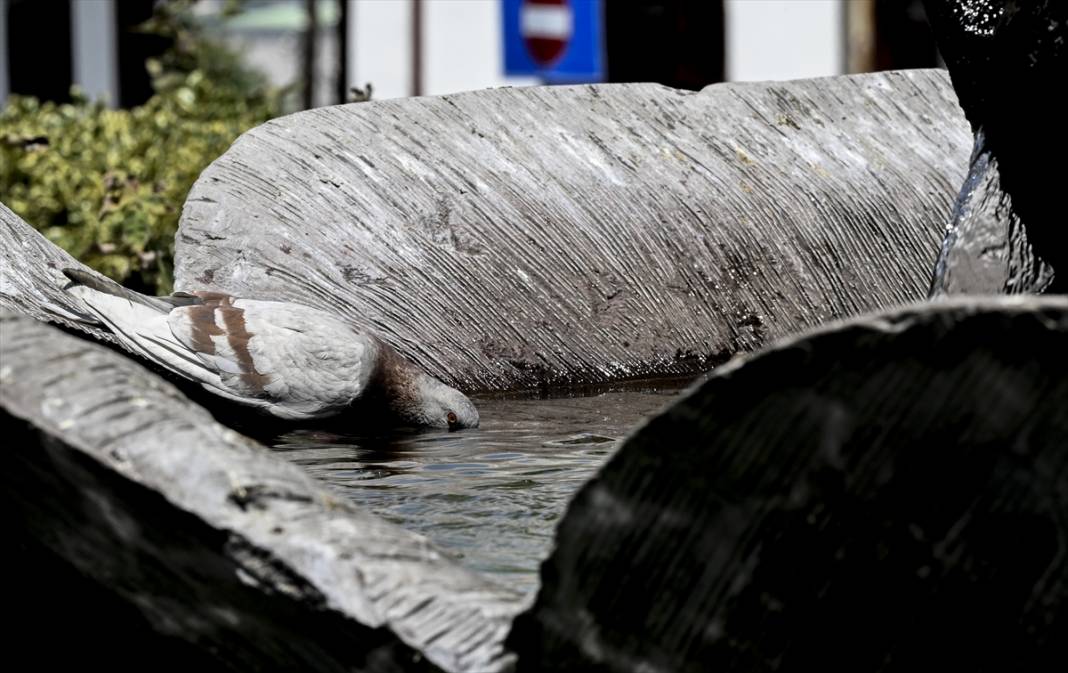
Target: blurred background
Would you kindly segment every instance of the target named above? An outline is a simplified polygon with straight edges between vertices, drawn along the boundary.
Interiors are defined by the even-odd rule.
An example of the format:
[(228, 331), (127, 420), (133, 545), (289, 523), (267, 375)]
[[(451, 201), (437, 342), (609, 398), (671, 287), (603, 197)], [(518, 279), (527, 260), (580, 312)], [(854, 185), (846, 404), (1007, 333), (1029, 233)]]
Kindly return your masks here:
[[(263, 73), (273, 86), (301, 88), (302, 95), (289, 103), (306, 107), (346, 102), (351, 88), (373, 83), (375, 98), (444, 94), (495, 86), (543, 83), (653, 81), (693, 90), (718, 81), (788, 79), (887, 69), (937, 66), (938, 59), (920, 0), (198, 0), (0, 0), (0, 104), (12, 93), (65, 102), (72, 85), (112, 106), (130, 107), (144, 102), (154, 93), (143, 63), (173, 47), (159, 25), (145, 26), (163, 6), (171, 5), (171, 14), (188, 12), (203, 34), (240, 53), (246, 65)], [(505, 58), (539, 40), (563, 43), (556, 59)], [(584, 69), (569, 67), (569, 62), (583, 61)]]
[(173, 236), (187, 191), (202, 169), (223, 152), (240, 133), (275, 116), (321, 105), (536, 84), (649, 81), (691, 90), (722, 81), (792, 79), (889, 69), (939, 66), (939, 59), (920, 0), (0, 0), (0, 200), (49, 238), (95, 268), (137, 289), (154, 293), (170, 291)]

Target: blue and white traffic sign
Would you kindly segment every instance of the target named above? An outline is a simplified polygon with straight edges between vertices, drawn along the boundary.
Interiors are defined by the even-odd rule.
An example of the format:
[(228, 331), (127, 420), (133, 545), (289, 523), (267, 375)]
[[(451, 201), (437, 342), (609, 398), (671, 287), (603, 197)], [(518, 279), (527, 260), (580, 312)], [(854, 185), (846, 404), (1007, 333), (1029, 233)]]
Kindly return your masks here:
[(549, 83), (575, 83), (604, 81), (604, 38), (602, 0), (503, 0), (503, 26), (506, 75), (537, 75)]

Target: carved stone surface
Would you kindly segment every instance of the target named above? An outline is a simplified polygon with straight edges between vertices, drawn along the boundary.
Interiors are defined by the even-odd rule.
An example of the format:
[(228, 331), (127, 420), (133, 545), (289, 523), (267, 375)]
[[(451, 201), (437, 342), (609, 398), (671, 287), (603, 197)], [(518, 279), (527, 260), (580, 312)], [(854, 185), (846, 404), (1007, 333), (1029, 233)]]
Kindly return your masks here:
[(10, 547), (4, 564), (39, 583), (38, 593), (16, 592), (28, 605), (30, 637), (40, 611), (46, 568), (58, 574), (56, 585), (66, 593), (54, 599), (52, 625), (93, 622), (63, 638), (66, 642), (95, 641), (94, 648), (111, 650), (109, 659), (156, 668), (158, 651), (175, 653), (183, 663), (199, 662), (209, 670), (419, 670), (480, 671), (501, 669), (510, 661), (500, 645), (512, 615), (520, 609), (518, 595), (460, 567), (425, 540), (336, 499), (301, 470), (220, 424), (171, 386), (121, 354), (24, 317), (3, 313), (0, 323), (0, 415), (8, 457), (0, 493)]
[(642, 84), (507, 89), (315, 109), (269, 122), (247, 133), (202, 174), (187, 200), (177, 241), (176, 286), (292, 300), (328, 309), (376, 332), (434, 375), (465, 390), (522, 388), (702, 371), (736, 353), (823, 321), (923, 298), (953, 197), (963, 179), (971, 138), (944, 71), (911, 71), (775, 83), (723, 84), (695, 93)]
[[(339, 501), (297, 469), (218, 423), (169, 384), (117, 353), (8, 312), (0, 317), (0, 418), (10, 443), (0, 498), (14, 550), (6, 560), (11, 578), (53, 571), (66, 604), (55, 623), (32, 591), (15, 592), (36, 625), (93, 623), (75, 636), (99, 648), (113, 630), (128, 638), (117, 655), (136, 663), (163, 652), (181, 668), (494, 671), (517, 663), (524, 670), (805, 670), (833, 659), (857, 669), (1035, 668), (1068, 657), (1068, 575), (1064, 502), (1068, 495), (1068, 299), (947, 301), (835, 325), (726, 366), (673, 407), (641, 428), (574, 502), (543, 572), (543, 591), (502, 645), (519, 596), (453, 564), (424, 540)], [(695, 94), (645, 84), (503, 90), (314, 110), (268, 123), (244, 136), (198, 180), (184, 211), (176, 264), (178, 286), (298, 301), (330, 310), (382, 335), (433, 374), (468, 390), (494, 390), (694, 372), (808, 326), (921, 297), (943, 223), (963, 174), (970, 137), (944, 73), (916, 71), (780, 83), (720, 85)], [(1002, 242), (1020, 230), (1013, 189), (1000, 186), (1000, 155), (979, 143), (939, 278), (952, 284), (978, 259), (963, 287), (1035, 289), (1049, 270)], [(61, 290), (61, 267), (78, 264), (0, 206), (0, 305), (109, 339)], [(1025, 276), (1001, 273), (1016, 259)]]
[(508, 641), (523, 671), (543, 671), (1063, 670), (1068, 654), (1068, 400), (1068, 298), (956, 299), (869, 316), (781, 342), (760, 354), (732, 361), (630, 437), (599, 474), (578, 493), (558, 529), (555, 551), (541, 568), (542, 588), (532, 609), (518, 619)]
[(85, 332), (99, 340), (116, 343), (114, 337), (79, 305), (78, 301), (61, 290), (68, 282), (61, 272), (64, 267), (78, 268), (90, 273), (96, 273), (76, 260), (66, 252), (45, 238), (2, 203), (0, 203), (0, 308), (4, 308)]

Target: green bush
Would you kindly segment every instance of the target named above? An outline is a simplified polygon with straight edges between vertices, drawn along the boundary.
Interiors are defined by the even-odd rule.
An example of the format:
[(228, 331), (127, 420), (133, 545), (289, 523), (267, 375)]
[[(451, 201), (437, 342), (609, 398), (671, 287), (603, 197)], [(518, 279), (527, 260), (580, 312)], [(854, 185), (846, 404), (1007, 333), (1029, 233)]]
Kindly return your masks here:
[(227, 149), (238, 135), (278, 114), (279, 93), (268, 91), (259, 78), (243, 69), (232, 54), (211, 43), (192, 40), (187, 33), (175, 41), (178, 48), (160, 61), (148, 63), (157, 93), (143, 105), (129, 110), (111, 110), (76, 95), (70, 104), (41, 103), (32, 98), (12, 97), (0, 115), (0, 196), (5, 204), (53, 241), (90, 266), (123, 283), (150, 292), (165, 293), (171, 291), (174, 237), (182, 205), (192, 184), (204, 168)]

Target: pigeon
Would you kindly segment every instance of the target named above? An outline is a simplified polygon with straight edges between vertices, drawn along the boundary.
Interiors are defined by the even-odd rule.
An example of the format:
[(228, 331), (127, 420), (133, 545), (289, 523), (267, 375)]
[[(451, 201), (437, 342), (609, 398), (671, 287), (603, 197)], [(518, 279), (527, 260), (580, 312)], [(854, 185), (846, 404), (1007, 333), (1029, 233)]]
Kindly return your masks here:
[(181, 292), (161, 297), (143, 295), (97, 275), (71, 268), (62, 271), (71, 282), (63, 289), (80, 300), (128, 349), (224, 398), (263, 410), (282, 419), (298, 422), (364, 412), (376, 415), (374, 403), (384, 404), (395, 424), (459, 429), (479, 426), (479, 415), (473, 403), (459, 391), (425, 373), (381, 339), (357, 329), (325, 311), (294, 303), (240, 298), (212, 291)]

